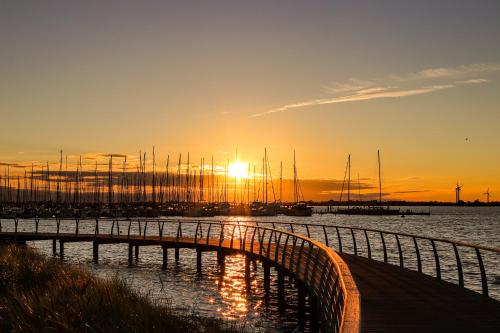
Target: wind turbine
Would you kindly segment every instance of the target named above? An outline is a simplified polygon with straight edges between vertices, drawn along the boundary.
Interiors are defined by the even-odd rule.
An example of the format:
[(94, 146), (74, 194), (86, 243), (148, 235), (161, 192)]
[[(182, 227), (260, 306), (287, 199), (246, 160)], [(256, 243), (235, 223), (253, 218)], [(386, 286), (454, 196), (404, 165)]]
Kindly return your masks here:
[(456, 204), (459, 204), (460, 200), (461, 188), (462, 190), (463, 184), (461, 186), (457, 180), (456, 189), (455, 187), (456, 199)]
[(489, 188), (488, 188), (485, 193), (483, 193), (486, 197), (486, 203), (489, 204), (490, 202), (490, 195)]

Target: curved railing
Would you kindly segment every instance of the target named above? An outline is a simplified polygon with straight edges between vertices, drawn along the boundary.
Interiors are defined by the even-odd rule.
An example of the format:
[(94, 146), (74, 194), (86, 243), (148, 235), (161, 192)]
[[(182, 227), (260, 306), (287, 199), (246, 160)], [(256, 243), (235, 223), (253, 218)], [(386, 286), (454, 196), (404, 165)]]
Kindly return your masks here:
[(316, 240), (292, 232), (250, 224), (233, 224), (202, 220), (98, 219), (91, 220), (77, 219), (56, 219), (12, 220), (0, 221), (0, 236), (17, 239), (31, 237), (41, 239), (54, 239), (75, 241), (79, 238), (96, 242), (114, 239), (126, 242), (147, 242), (162, 245), (169, 242), (179, 246), (209, 247), (213, 249), (243, 252), (279, 267), (305, 285), (318, 309), (319, 322), (325, 332), (359, 332), (360, 322), (360, 295), (347, 265), (330, 247)]
[[(294, 233), (305, 233), (307, 237), (319, 240), (338, 251), (394, 264), (394, 260), (402, 268), (408, 268), (424, 274), (433, 276), (441, 280), (444, 272), (448, 273), (448, 281), (456, 283), (461, 287), (477, 291), (479, 280), (481, 292), (486, 296), (490, 295), (490, 286), (494, 286), (498, 289), (499, 281), (493, 280), (489, 282), (483, 256), (484, 254), (496, 256), (491, 261), (491, 267), (498, 273), (491, 276), (498, 276), (500, 260), (500, 248), (490, 247), (445, 239), (358, 227), (290, 222), (262, 221), (252, 221), (257, 225), (269, 225), (273, 228), (281, 228), (285, 227)], [(463, 267), (467, 264), (470, 287), (465, 284), (465, 272)], [(456, 274), (456, 278), (449, 276), (452, 272)], [(461, 253), (463, 251), (466, 258), (462, 258)], [(473, 278), (479, 274), (480, 280)], [(500, 292), (498, 290), (495, 296), (500, 296)], [(433, 272), (428, 269), (432, 266), (434, 268)], [(424, 272), (424, 265), (428, 271)], [(249, 223), (236, 221), (236, 223)]]
[(166, 221), (175, 223), (179, 221), (209, 221), (226, 224), (248, 224), (263, 225), (286, 230), (292, 233), (298, 233), (321, 242), (339, 252), (348, 253), (393, 264), (444, 280), (455, 283), (460, 286), (495, 298), (500, 299), (500, 284), (498, 280), (500, 260), (500, 249), (496, 248), (440, 238), (366, 228), (337, 225), (274, 221), (233, 221), (209, 219), (147, 219), (137, 218), (136, 221), (147, 222)]

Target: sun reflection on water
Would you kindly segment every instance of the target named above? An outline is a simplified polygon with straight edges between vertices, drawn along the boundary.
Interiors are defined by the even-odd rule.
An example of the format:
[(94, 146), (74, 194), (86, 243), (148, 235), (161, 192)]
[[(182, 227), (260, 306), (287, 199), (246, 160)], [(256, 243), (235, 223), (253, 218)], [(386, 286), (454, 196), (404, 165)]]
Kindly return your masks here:
[[(219, 291), (224, 308), (220, 310), (223, 317), (229, 319), (240, 319), (246, 317), (249, 312), (253, 312), (259, 309), (263, 303), (259, 300), (256, 300), (253, 305), (249, 303), (249, 295), (261, 294), (257, 281), (253, 277), (254, 273), (251, 269), (250, 276), (251, 281), (248, 285), (245, 279), (245, 255), (232, 255), (226, 257), (224, 270), (218, 277), (214, 276), (210, 278), (216, 286)], [(208, 302), (214, 302), (215, 300), (209, 298)]]

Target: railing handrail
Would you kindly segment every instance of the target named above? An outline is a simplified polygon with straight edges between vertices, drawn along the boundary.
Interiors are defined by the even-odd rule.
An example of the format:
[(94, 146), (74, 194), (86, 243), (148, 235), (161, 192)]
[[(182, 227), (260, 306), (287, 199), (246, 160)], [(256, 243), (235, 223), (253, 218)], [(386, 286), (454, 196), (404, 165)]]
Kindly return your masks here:
[[(328, 259), (322, 268), (334, 267), (336, 281), (340, 283), (342, 294), (338, 294), (335, 288), (331, 289), (335, 296), (335, 301), (329, 298), (321, 300), (326, 302), (326, 310), (329, 315), (335, 311), (330, 307), (333, 305), (342, 307), (340, 315), (340, 320), (333, 315), (334, 324), (341, 332), (358, 333), (360, 326), (360, 294), (349, 268), (342, 258), (331, 248), (321, 242), (305, 236), (284, 230), (255, 225), (241, 225), (245, 230), (244, 237), (240, 229), (237, 238), (239, 242), (239, 249), (254, 255), (241, 245), (246, 241), (248, 229), (253, 229), (252, 240), (258, 230), (259, 236), (255, 242), (259, 243), (259, 256), (270, 255), (270, 244), (274, 243), (277, 248), (282, 246), (281, 241), (283, 234), (288, 238), (293, 238), (296, 245), (292, 249), (289, 268), (292, 275), (295, 267), (295, 274), (300, 278), (299, 273), (305, 274), (303, 278), (306, 282), (309, 273), (307, 268), (300, 270), (301, 259), (292, 265), (293, 254), (301, 239), (299, 257), (303, 251), (305, 242), (309, 243), (308, 262), (311, 255), (311, 249), (317, 247), (316, 260), (323, 252)], [(146, 226), (148, 222), (166, 223), (166, 220), (152, 219), (143, 220), (127, 219), (106, 219), (94, 218), (89, 220), (94, 222), (94, 237), (116, 237), (113, 232), (115, 227), (119, 228), (119, 221), (129, 221), (128, 233), (124, 237), (131, 239), (131, 223), (136, 222), (139, 226), (139, 238), (144, 240), (146, 236)], [(209, 235), (212, 225), (221, 226), (221, 231), (227, 225), (219, 221), (201, 220), (185, 220), (181, 222), (196, 224), (195, 236), (195, 245), (205, 245), (203, 235), (198, 237), (203, 225), (208, 226), (208, 230), (205, 244), (209, 244)], [(58, 219), (57, 232), (52, 232), (58, 237), (70, 235), (83, 236), (87, 234), (81, 234), (78, 228), (74, 228), (74, 232), (64, 233), (60, 231), (60, 220), (72, 220), (78, 225), (81, 219), (72, 219)], [(113, 221), (107, 233), (100, 232), (99, 221)], [(266, 252), (263, 248), (266, 231), (270, 233)], [(233, 242), (236, 224), (234, 224), (230, 248), (237, 249)], [(17, 227), (19, 220), (16, 220), (15, 236), (24, 234)], [(157, 231), (161, 241), (164, 236), (162, 228)], [(316, 286), (321, 294), (325, 286)], [(287, 250), (287, 242), (282, 249), (284, 255)], [(181, 224), (180, 220), (169, 220)], [(140, 226), (144, 221), (144, 230)], [(284, 264), (277, 261), (276, 264), (280, 265)], [(3, 235), (8, 232), (0, 231)], [(279, 238), (272, 236), (279, 234)], [(177, 236), (175, 241), (180, 241)], [(329, 273), (334, 273), (330, 268)], [(322, 279), (323, 284), (327, 281)]]
[[(365, 231), (377, 233), (382, 232), (389, 235), (395, 235), (426, 240), (454, 244), (465, 247), (476, 248), (482, 250), (500, 253), (500, 247), (495, 247), (461, 241), (427, 236), (417, 235), (401, 232), (397, 232), (384, 230), (351, 226), (330, 224), (318, 223), (289, 222), (281, 221), (272, 221), (268, 220), (264, 221), (254, 220), (232, 220), (210, 219), (180, 218), (179, 217), (173, 218), (149, 218), (135, 217), (125, 218), (99, 217), (99, 221), (125, 221), (158, 222), (192, 222), (197, 221), (220, 223), (224, 224), (243, 223), (248, 223), (292, 225), (332, 228), (349, 229), (361, 231)], [(95, 217), (81, 218), (71, 218), (73, 217), (57, 218), (52, 217), (46, 218), (41, 218), (37, 217), (36, 219), (49, 220), (68, 220), (72, 221), (76, 219), (83, 220), (95, 220)], [(23, 218), (4, 218), (1, 220), (23, 220)], [(33, 218), (28, 218), (25, 220), (30, 220)]]

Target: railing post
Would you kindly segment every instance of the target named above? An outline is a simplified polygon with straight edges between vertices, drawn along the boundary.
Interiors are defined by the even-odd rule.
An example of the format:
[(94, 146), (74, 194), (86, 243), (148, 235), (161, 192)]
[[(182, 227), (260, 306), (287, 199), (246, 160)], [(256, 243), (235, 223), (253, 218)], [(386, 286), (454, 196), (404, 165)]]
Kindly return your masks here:
[(401, 246), (400, 241), (398, 235), (399, 234), (395, 234), (396, 239), (397, 243), (398, 251), (399, 255), (400, 267), (404, 268), (404, 260)]
[(275, 229), (271, 230), (270, 236), (268, 242), (266, 257), (269, 261), (270, 257), (270, 251), (272, 238), (274, 233), (276, 232), (273, 230)]
[(234, 231), (235, 232), (236, 225), (233, 225), (233, 227), (231, 237), (230, 244), (230, 248), (233, 249)]
[(79, 234), (79, 219), (76, 219), (75, 222), (75, 235), (78, 236)]
[(194, 241), (195, 245), (197, 245), (198, 235), (198, 231), (200, 224), (200, 222), (197, 222), (195, 233), (195, 237)]
[(458, 276), (459, 282), (459, 286), (463, 288), (464, 287), (464, 283), (462, 266), (461, 261), (457, 247), (455, 243), (452, 243), (455, 255), (457, 266)]
[(439, 279), (441, 279), (441, 273), (439, 256), (434, 240), (431, 239), (431, 243), (433, 250), (435, 260), (436, 270), (436, 277)]
[[(39, 226), (39, 221), (41, 221), (37, 218), (35, 218), (35, 233), (38, 234)], [(0, 225), (0, 232), (1, 230), (1, 223)]]
[(417, 269), (419, 273), (422, 273), (422, 268), (420, 254), (419, 247), (416, 238), (417, 237), (413, 237), (414, 247), (415, 245), (415, 250), (417, 258)]
[(162, 241), (163, 236), (164, 224), (165, 222), (162, 221), (161, 224), (161, 228), (160, 226), (160, 222), (158, 222), (159, 234), (160, 241)]
[(280, 244), (281, 242), (282, 232), (279, 232), (279, 235), (277, 241), (276, 239), (275, 250), (274, 262), (278, 263), (278, 257)]
[(293, 238), (293, 242), (292, 249), (289, 262), (289, 269), (290, 273), (293, 273), (292, 269), (293, 265), (293, 261), (296, 247), (297, 239), (298, 238), (294, 236)]
[(323, 227), (324, 237), (326, 246), (329, 247), (329, 243), (328, 236), (327, 234), (325, 225), (321, 226)]
[(357, 247), (355, 235), (354, 231), (351, 227), (350, 229), (352, 237), (353, 244), (354, 250), (354, 255), (357, 255)]
[(268, 230), (264, 229), (262, 234), (261, 236), (259, 232), (259, 256), (262, 257), (262, 253), (263, 243), (266, 231)]
[(290, 235), (288, 234), (286, 234), (286, 238), (285, 243), (283, 249), (283, 251), (281, 261), (281, 265), (284, 269), (285, 265), (286, 253), (287, 251), (288, 243)]
[(209, 238), (212, 225), (210, 222), (209, 225), (206, 238), (206, 244), (209, 245)]
[(383, 248), (384, 260), (385, 263), (389, 262), (388, 261), (388, 257), (387, 250), (386, 246), (383, 232), (379, 232), (380, 235)]
[(244, 225), (245, 229), (243, 239), (241, 243), (240, 241), (240, 249), (242, 250), (246, 250), (246, 241), (247, 237), (248, 225)]
[(369, 239), (368, 234), (366, 230), (364, 230), (364, 233), (367, 245), (368, 254), (368, 258), (371, 259), (371, 248)]
[(336, 227), (335, 226), (337, 235), (339, 247), (339, 252), (343, 252), (342, 247), (342, 242), (339, 229), (340, 228)]
[(488, 284), (484, 266), (483, 261), (480, 252), (481, 251), (477, 248), (475, 248), (475, 250), (479, 266), (481, 275), (482, 291), (485, 296), (488, 296)]

